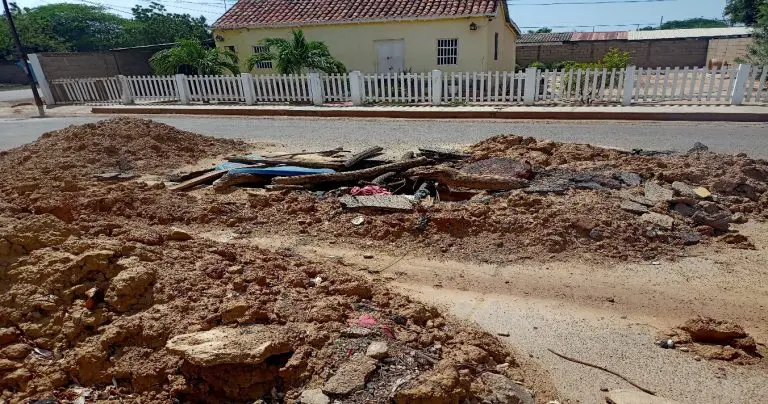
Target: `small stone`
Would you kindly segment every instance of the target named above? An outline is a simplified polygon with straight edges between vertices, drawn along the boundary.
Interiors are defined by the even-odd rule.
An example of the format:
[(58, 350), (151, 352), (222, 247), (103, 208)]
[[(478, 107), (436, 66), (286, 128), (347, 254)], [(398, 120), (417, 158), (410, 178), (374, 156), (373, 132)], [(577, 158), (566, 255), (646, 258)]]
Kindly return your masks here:
[(356, 217), (351, 220), (353, 221), (351, 221), (353, 225), (360, 225), (364, 223), (365, 219), (363, 216), (356, 216)]
[(686, 232), (681, 234), (681, 239), (684, 245), (688, 246), (698, 244), (701, 240), (701, 236), (699, 233), (693, 232)]
[(648, 207), (645, 206), (638, 203), (627, 200), (623, 200), (621, 203), (620, 208), (624, 210), (632, 213), (641, 214), (648, 213), (649, 211)]
[(697, 355), (692, 358), (696, 361), (700, 361), (703, 359), (699, 356)]
[(359, 338), (366, 337), (374, 333), (374, 330), (368, 328), (360, 327), (350, 327), (345, 329), (341, 331), (341, 336), (349, 338)]
[(693, 191), (699, 199), (704, 199), (708, 198), (712, 196), (711, 192), (707, 189), (703, 187), (696, 187), (698, 188), (693, 188)]
[(677, 349), (681, 351), (682, 352), (689, 352), (690, 350), (690, 348), (686, 347), (681, 347)]
[(185, 241), (190, 240), (193, 238), (191, 234), (185, 230), (177, 227), (171, 227), (170, 231), (167, 237), (168, 240), (179, 241)]
[(509, 363), (501, 363), (503, 364), (499, 364), (496, 366), (496, 370), (499, 372), (502, 372), (510, 367)]
[(595, 228), (590, 231), (589, 236), (592, 239), (596, 241), (601, 241), (606, 238), (605, 237), (604, 231), (600, 228)]
[(371, 343), (368, 347), (366, 351), (366, 356), (376, 359), (382, 359), (388, 356), (388, 346), (386, 342), (380, 341), (376, 341)]
[(700, 234), (706, 236), (711, 236), (714, 234), (714, 230), (711, 226), (701, 225), (696, 227), (696, 231)]
[(670, 190), (663, 187), (656, 182), (652, 181), (645, 182), (645, 197), (651, 201), (655, 203), (667, 202), (674, 197), (674, 192)]
[(634, 194), (626, 193), (627, 194), (623, 194), (623, 199), (643, 205), (650, 207), (654, 206), (656, 204), (643, 196)]
[(299, 398), (299, 402), (303, 404), (330, 404), (330, 398), (324, 394), (321, 389), (311, 389), (303, 391)]
[(606, 387), (604, 386), (600, 388), (600, 391), (604, 392), (608, 392), (610, 390)]
[(363, 257), (365, 259), (373, 259), (374, 257), (374, 255), (372, 254), (364, 254)]
[(605, 299), (607, 300), (606, 301), (611, 303), (615, 303), (615, 298), (613, 297), (609, 297)]
[(243, 267), (239, 265), (234, 265), (236, 266), (231, 266), (226, 269), (226, 272), (230, 274), (242, 274), (243, 272)]
[(640, 220), (647, 222), (664, 229), (669, 230), (673, 228), (674, 224), (674, 219), (669, 216), (653, 212), (643, 214), (640, 218)]
[(685, 217), (691, 217), (696, 212), (695, 208), (688, 204), (680, 203), (678, 203), (674, 205), (674, 211)]
[(732, 215), (730, 219), (732, 223), (742, 224), (747, 222), (749, 220), (748, 219), (745, 214), (741, 213), (742, 212), (737, 212)]
[(365, 384), (369, 377), (376, 369), (377, 361), (360, 354), (356, 354), (346, 362), (342, 364), (333, 376), (323, 385), (322, 390), (325, 394), (346, 395), (365, 388)]

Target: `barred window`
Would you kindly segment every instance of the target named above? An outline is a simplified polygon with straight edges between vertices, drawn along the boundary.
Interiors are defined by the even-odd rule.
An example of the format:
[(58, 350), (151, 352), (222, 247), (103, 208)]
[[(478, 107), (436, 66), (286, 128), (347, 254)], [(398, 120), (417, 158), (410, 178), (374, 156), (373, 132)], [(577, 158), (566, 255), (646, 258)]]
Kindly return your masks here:
[[(263, 62), (256, 63), (255, 68), (262, 69), (269, 69), (273, 68), (273, 66), (272, 61), (261, 61)], [(257, 46), (253, 46), (253, 50), (254, 54), (259, 54), (268, 52), (267, 46), (263, 46), (259, 45)]]
[(437, 65), (453, 65), (457, 64), (458, 52), (458, 39), (437, 39)]

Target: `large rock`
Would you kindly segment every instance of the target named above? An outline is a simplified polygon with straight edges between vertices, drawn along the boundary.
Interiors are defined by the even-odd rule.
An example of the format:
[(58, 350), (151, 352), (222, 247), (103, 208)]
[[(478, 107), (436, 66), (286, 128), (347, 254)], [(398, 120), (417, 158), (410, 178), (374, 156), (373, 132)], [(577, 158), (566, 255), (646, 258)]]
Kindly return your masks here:
[(330, 399), (319, 389), (311, 389), (303, 391), (299, 398), (299, 402), (302, 404), (330, 404)]
[(340, 395), (347, 395), (365, 388), (365, 384), (369, 377), (376, 369), (377, 361), (362, 354), (356, 354), (341, 366), (336, 372), (323, 386), (322, 391), (327, 394)]
[(472, 385), (472, 389), (475, 394), (483, 403), (494, 404), (534, 404), (535, 400), (532, 396), (524, 387), (519, 385), (503, 375), (487, 372), (482, 374)]
[(257, 365), (262, 363), (271, 356), (292, 352), (292, 342), (296, 334), (286, 326), (272, 325), (253, 325), (248, 327), (230, 328), (220, 327), (205, 331), (181, 335), (172, 338), (165, 344), (168, 350), (181, 356), (189, 362), (198, 366), (205, 367), (224, 364), (242, 364)]
[(667, 230), (671, 229), (674, 225), (674, 219), (669, 216), (653, 212), (643, 214), (640, 218), (641, 220), (652, 224), (656, 226)]
[(729, 230), (731, 218), (731, 214), (725, 211), (721, 211), (716, 213), (708, 213), (702, 210), (698, 210), (691, 217), (694, 222), (698, 225), (703, 225), (711, 227), (716, 230), (725, 231)]
[(0, 345), (8, 344), (15, 341), (19, 338), (19, 334), (16, 329), (11, 327), (5, 328), (0, 328)]
[(656, 204), (663, 202), (669, 202), (674, 196), (674, 192), (670, 190), (663, 187), (656, 182), (652, 181), (648, 181), (645, 184), (644, 192), (645, 190), (645, 197)]
[(606, 401), (611, 404), (681, 404), (678, 402), (666, 399), (658, 396), (654, 396), (638, 390), (620, 389), (609, 392), (606, 396)]

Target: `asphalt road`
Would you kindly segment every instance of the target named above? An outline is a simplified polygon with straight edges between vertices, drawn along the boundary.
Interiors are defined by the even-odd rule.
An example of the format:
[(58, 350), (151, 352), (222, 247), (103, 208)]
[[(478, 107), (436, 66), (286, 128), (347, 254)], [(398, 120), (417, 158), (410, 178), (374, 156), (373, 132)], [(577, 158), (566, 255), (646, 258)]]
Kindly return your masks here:
[(33, 99), (32, 91), (28, 88), (23, 89), (11, 90), (4, 90), (0, 91), (0, 102), (24, 101)]
[[(704, 143), (713, 151), (727, 153), (744, 152), (753, 157), (768, 158), (768, 123), (692, 122), (550, 121), (431, 120), (303, 118), (245, 118), (233, 117), (215, 118), (154, 116), (154, 120), (172, 125), (182, 129), (215, 136), (281, 144), (287, 149), (315, 149), (342, 146), (354, 150), (373, 145), (381, 145), (395, 155), (422, 145), (450, 146), (470, 144), (491, 136), (502, 134), (515, 134), (562, 141), (579, 142), (626, 149), (639, 148), (650, 150), (687, 150), (697, 141)], [(34, 140), (43, 133), (70, 125), (97, 121), (105, 118), (94, 116), (29, 118), (20, 119), (12, 118), (0, 119), (0, 150), (12, 148)]]

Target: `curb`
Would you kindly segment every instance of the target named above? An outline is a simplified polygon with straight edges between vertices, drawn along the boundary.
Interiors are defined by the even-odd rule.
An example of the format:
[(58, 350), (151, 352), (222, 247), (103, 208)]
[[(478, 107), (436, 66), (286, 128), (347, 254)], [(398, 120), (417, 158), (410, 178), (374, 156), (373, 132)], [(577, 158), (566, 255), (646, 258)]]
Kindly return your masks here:
[(458, 110), (446, 111), (393, 110), (325, 109), (307, 110), (309, 109), (215, 108), (141, 107), (94, 107), (90, 112), (98, 114), (187, 115), (241, 116), (278, 116), (301, 117), (380, 118), (429, 119), (489, 119), (512, 120), (616, 120), (639, 121), (718, 121), (741, 122), (768, 122), (768, 113), (702, 112), (642, 112), (576, 111), (462, 111)]

